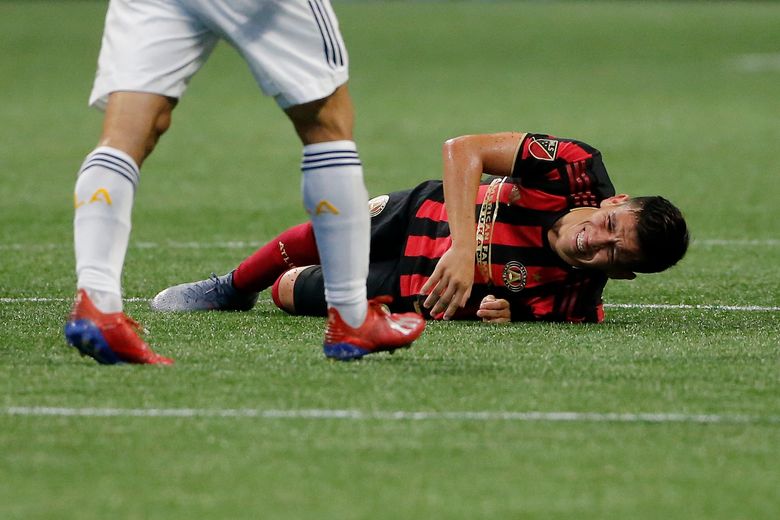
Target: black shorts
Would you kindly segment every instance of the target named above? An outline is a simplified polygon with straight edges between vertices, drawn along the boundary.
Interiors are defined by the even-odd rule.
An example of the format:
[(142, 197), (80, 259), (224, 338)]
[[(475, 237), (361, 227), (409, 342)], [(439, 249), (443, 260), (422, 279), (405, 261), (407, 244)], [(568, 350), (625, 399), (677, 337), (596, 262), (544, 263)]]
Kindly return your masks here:
[[(295, 311), (295, 315), (318, 316), (327, 316), (327, 305), (324, 293), (324, 280), (321, 265), (315, 265), (302, 270), (296, 279), (293, 290)], [(386, 262), (371, 263), (369, 267), (369, 274), (367, 280), (367, 297), (371, 298), (382, 295), (390, 295), (397, 299), (398, 274), (397, 269), (398, 265), (397, 261), (384, 261)]]
[[(431, 190), (441, 189), (441, 181), (428, 181), (410, 190), (398, 191), (370, 200), (371, 221), (370, 263), (367, 284), (367, 294), (368, 298), (384, 295), (392, 295), (394, 302), (400, 303), (399, 292), (399, 264), (405, 248), (410, 218)], [(327, 306), (324, 294), (324, 281), (321, 266), (312, 266), (299, 273), (293, 289), (295, 315), (326, 316)], [(395, 312), (410, 311), (390, 304), (390, 309)]]

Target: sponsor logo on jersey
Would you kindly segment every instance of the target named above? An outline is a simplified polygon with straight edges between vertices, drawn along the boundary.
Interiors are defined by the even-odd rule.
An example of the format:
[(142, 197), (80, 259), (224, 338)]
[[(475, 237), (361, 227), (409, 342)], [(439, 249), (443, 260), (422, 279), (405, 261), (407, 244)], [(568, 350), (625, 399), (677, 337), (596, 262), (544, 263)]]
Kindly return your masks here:
[(555, 161), (557, 154), (557, 150), (559, 141), (551, 139), (540, 139), (532, 138), (528, 148), (531, 155), (539, 160), (550, 161)]
[(389, 195), (381, 195), (376, 197), (369, 200), (368, 205), (371, 218), (378, 216), (382, 212), (386, 206), (389, 199)]
[(524, 265), (516, 261), (510, 261), (504, 267), (502, 276), (505, 287), (512, 292), (520, 292), (525, 288), (527, 281), (527, 270)]

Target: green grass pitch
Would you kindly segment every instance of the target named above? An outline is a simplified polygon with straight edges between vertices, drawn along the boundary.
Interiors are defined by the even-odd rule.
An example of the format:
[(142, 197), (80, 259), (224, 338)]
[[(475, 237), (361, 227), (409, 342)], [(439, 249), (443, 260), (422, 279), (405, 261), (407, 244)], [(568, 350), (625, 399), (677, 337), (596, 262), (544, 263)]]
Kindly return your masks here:
[(72, 243), (72, 188), (80, 160), (96, 143), (101, 116), (86, 107), (99, 45), (106, 2), (2, 1), (0, 7), (0, 519), (65, 519), (306, 518), (327, 519), (559, 519), (771, 519), (780, 516), (780, 169), (777, 156), (780, 139), (780, 3), (766, 2), (335, 2), (351, 55), (351, 88), (358, 111), (356, 133), (372, 196), (440, 176), (440, 144), (456, 134), (512, 130), (545, 131), (586, 141), (600, 148), (617, 189), (632, 194), (662, 193), (685, 209), (695, 238), (687, 258), (671, 272), (607, 286), (607, 321), (601, 326), (522, 324), (501, 327), (472, 323), (433, 323), (412, 349), (348, 364), (327, 362), (320, 351), (323, 320), (285, 317), (264, 293), (252, 313), (152, 315), (144, 301), (168, 285), (228, 271), (257, 244), (305, 218), (299, 196), (300, 147), (283, 113), (259, 93), (239, 58), (223, 45), (193, 82), (174, 115), (174, 126), (144, 168), (134, 211), (134, 228), (123, 280), (129, 313), (145, 325), (155, 349), (176, 359), (175, 367), (101, 367), (67, 349), (60, 333), (75, 283)]

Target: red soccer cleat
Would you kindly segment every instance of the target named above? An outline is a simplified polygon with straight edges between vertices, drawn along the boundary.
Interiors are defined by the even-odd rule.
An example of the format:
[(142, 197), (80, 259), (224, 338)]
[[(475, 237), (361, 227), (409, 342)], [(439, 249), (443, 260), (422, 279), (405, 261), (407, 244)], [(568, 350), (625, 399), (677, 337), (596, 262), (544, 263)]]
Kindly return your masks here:
[(391, 352), (399, 348), (407, 347), (422, 334), (425, 327), (425, 319), (419, 315), (411, 312), (401, 314), (391, 313), (385, 304), (393, 300), (389, 297), (384, 296), (369, 300), (366, 318), (363, 324), (357, 329), (351, 327), (344, 322), (335, 308), (329, 308), (327, 326), (323, 348), (326, 357), (345, 361), (360, 358), (368, 354), (384, 351)]
[(156, 354), (138, 335), (141, 326), (122, 312), (112, 313), (102, 313), (93, 304), (85, 291), (81, 289), (78, 293), (72, 310), (64, 329), (65, 336), (69, 344), (78, 349), (82, 355), (88, 355), (101, 364), (132, 363), (173, 365), (173, 360)]

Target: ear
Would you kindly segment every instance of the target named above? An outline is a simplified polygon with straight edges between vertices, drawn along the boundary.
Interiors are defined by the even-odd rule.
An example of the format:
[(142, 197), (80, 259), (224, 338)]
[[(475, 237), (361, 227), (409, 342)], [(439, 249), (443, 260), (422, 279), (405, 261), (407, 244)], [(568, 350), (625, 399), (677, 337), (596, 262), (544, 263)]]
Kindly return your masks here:
[(617, 195), (604, 199), (600, 204), (601, 208), (620, 205), (626, 203), (631, 197), (627, 194), (617, 194)]
[(616, 271), (611, 271), (607, 273), (610, 279), (617, 279), (632, 280), (636, 278), (636, 274), (634, 272), (628, 271), (614, 270)]

